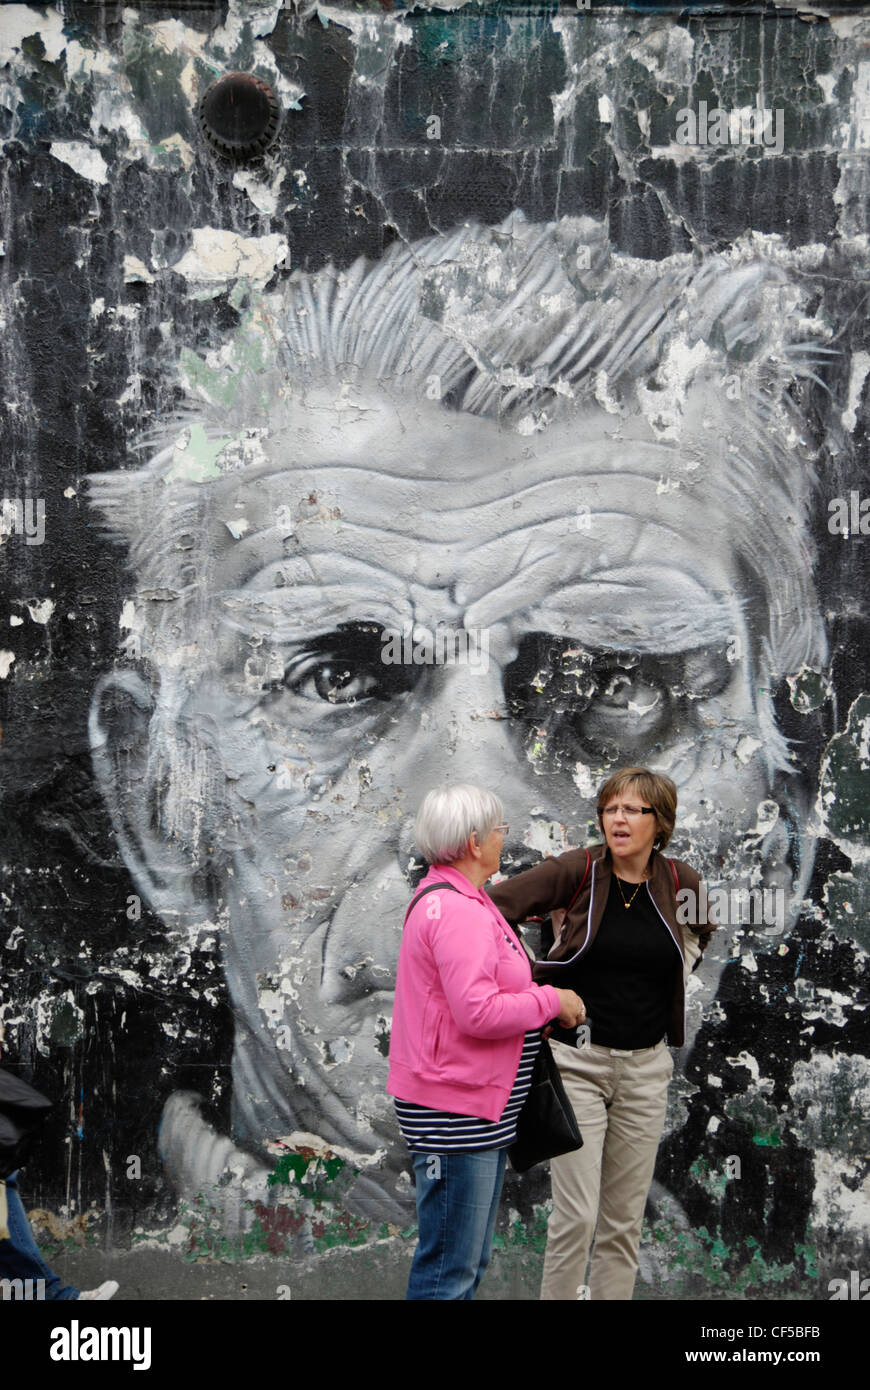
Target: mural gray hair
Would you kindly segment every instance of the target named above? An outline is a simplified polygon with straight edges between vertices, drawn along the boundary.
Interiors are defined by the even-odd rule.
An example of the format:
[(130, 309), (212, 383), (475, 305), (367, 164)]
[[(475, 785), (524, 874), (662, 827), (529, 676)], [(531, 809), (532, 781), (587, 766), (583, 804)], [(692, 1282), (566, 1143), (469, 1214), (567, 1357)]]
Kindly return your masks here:
[[(292, 274), (279, 299), (268, 301), (275, 338), (272, 360), (264, 369), (225, 369), (225, 390), (210, 394), (208, 383), (190, 381), (187, 402), (159, 432), (142, 441), (154, 451), (145, 468), (91, 475), (91, 499), (113, 536), (130, 547), (132, 566), (149, 585), (172, 574), (185, 590), (184, 556), (172, 544), (179, 531), (198, 529), (210, 483), (168, 478), (179, 432), (197, 423), (212, 439), (281, 429), (300, 411), (293, 389), (310, 381), (365, 378), (389, 382), (391, 389), (423, 395), (426, 383), (436, 377), (444, 406), (536, 430), (602, 399), (611, 411), (645, 416), (661, 437), (677, 437), (680, 425), (662, 410), (680, 352), (681, 397), (696, 379), (734, 377), (741, 415), (753, 437), (752, 458), (736, 453), (709, 463), (696, 486), (715, 485), (730, 516), (744, 517), (751, 508), (756, 524), (739, 537), (752, 570), (764, 584), (777, 582), (771, 553), (794, 544), (799, 529), (780, 520), (805, 510), (811, 482), (806, 465), (813, 451), (788, 390), (798, 378), (814, 377), (825, 326), (800, 316), (801, 291), (786, 266), (787, 253), (744, 239), (728, 257), (678, 254), (658, 262), (635, 260), (610, 251), (604, 224), (585, 217), (531, 225), (517, 212), (495, 229), (471, 225), (408, 245), (397, 242), (373, 265), (361, 259), (348, 269)], [(235, 438), (219, 459), (224, 474), (245, 466), (244, 442)], [(794, 594), (768, 606), (788, 612), (792, 632), (809, 594)]]

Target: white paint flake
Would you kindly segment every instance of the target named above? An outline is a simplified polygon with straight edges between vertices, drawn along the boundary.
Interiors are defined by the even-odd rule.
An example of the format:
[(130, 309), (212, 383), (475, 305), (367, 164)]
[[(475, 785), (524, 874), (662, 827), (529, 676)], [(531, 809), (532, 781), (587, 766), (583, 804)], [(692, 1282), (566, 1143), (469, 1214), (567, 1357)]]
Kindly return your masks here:
[(233, 177), (233, 186), (245, 192), (252, 203), (261, 213), (275, 215), (277, 211), (277, 202), (280, 189), (286, 175), (286, 169), (280, 167), (271, 183), (267, 182), (263, 177), (253, 170), (238, 170)]
[(42, 42), (46, 61), (53, 63), (59, 59), (66, 45), (66, 38), (63, 32), (63, 18), (52, 6), (42, 12), (23, 4), (3, 4), (0, 25), (0, 64), (12, 63), (20, 56), (24, 39), (37, 35)]
[(289, 247), (286, 238), (278, 234), (271, 234), (260, 237), (244, 237), (236, 232), (220, 228), (202, 227), (193, 229), (191, 246), (171, 268), (195, 284), (220, 285), (235, 279), (246, 279), (261, 287), (268, 280), (277, 266), (285, 263), (289, 254)]
[(760, 1079), (760, 1069), (757, 1060), (750, 1054), (745, 1051), (742, 1051), (734, 1057), (727, 1057), (726, 1060), (729, 1065), (736, 1067), (746, 1067), (750, 1072), (755, 1082), (758, 1083)]
[(593, 772), (592, 768), (579, 761), (575, 763), (572, 779), (584, 799), (591, 799), (596, 795), (598, 774)]
[(107, 165), (99, 151), (82, 141), (56, 141), (51, 143), (50, 153), (61, 162), (66, 164), (82, 177), (94, 183), (103, 184), (107, 181)]
[(147, 30), (156, 48), (161, 49), (166, 53), (172, 55), (184, 54), (190, 57), (202, 56), (208, 37), (205, 33), (187, 26), (180, 20), (173, 18), (166, 20), (162, 20), (147, 26)]
[(116, 69), (115, 57), (109, 49), (95, 49), (82, 45), (76, 40), (70, 40), (66, 45), (66, 70), (69, 81), (80, 82), (97, 75), (108, 77), (112, 76)]
[(162, 141), (158, 148), (162, 151), (166, 151), (176, 156), (184, 169), (188, 170), (192, 167), (194, 160), (194, 154), (190, 143), (177, 132)]
[(123, 264), (125, 283), (143, 283), (150, 284), (154, 282), (154, 277), (143, 262), (137, 257), (130, 254), (125, 254)]
[(35, 623), (44, 624), (48, 622), (55, 608), (55, 603), (53, 599), (48, 598), (41, 601), (35, 600), (27, 600), (26, 605), (31, 618)]
[(864, 382), (870, 369), (870, 354), (864, 351), (857, 351), (852, 359), (848, 392), (848, 400), (846, 409), (841, 413), (841, 421), (846, 429), (853, 433), (857, 422), (857, 408), (860, 403)]
[(738, 741), (735, 751), (735, 755), (738, 761), (743, 764), (747, 764), (762, 745), (761, 741), (748, 735), (746, 735)]

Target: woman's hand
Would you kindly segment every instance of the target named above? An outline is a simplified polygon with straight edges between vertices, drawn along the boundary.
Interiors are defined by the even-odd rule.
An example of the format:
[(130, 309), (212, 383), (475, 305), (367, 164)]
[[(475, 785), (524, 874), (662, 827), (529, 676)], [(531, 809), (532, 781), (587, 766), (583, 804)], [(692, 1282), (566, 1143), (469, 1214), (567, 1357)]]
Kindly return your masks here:
[(582, 1000), (572, 989), (556, 989), (560, 1002), (560, 1012), (558, 1016), (558, 1021), (563, 1027), (572, 1028), (582, 1023), (586, 1016), (585, 1006)]

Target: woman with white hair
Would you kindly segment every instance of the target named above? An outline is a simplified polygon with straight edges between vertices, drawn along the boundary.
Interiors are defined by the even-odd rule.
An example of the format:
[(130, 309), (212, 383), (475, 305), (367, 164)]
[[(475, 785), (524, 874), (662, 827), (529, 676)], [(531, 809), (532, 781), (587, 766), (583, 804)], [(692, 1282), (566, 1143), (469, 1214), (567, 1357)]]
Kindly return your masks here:
[(517, 936), (482, 888), (498, 867), (506, 833), (501, 802), (493, 793), (471, 785), (456, 785), (429, 791), (420, 808), (415, 825), (416, 842), (430, 867), (407, 911), (398, 965), (387, 1090), (395, 1097), (398, 1122), (413, 1154), (419, 1234), (406, 1297), (413, 1300), (471, 1300), (489, 1261), (507, 1148), (515, 1139), (517, 1118), (528, 1090), (542, 1027), (553, 1019), (573, 1028), (586, 1017), (582, 1001), (572, 990), (533, 984), (529, 959)]

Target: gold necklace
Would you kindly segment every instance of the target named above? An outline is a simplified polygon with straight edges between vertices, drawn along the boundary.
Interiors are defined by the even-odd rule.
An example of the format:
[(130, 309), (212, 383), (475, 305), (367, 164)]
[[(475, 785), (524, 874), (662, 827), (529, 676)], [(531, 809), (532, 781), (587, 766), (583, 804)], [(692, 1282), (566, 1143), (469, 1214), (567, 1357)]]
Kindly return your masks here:
[(626, 910), (630, 907), (639, 890), (642, 885), (643, 880), (636, 885), (635, 890), (630, 899), (626, 902), (622, 887), (622, 881), (615, 875), (621, 898), (622, 898), (623, 904)]

